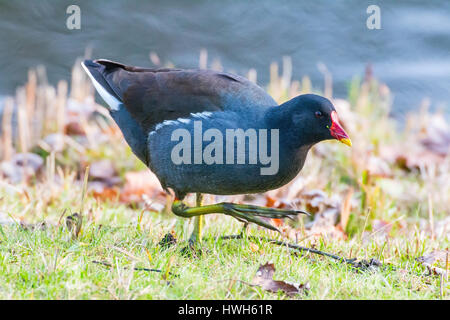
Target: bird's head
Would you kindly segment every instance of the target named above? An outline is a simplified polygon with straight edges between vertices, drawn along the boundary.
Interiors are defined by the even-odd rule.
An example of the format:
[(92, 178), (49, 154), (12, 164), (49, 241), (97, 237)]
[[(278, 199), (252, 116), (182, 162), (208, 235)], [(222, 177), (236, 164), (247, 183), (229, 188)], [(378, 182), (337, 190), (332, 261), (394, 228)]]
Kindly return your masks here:
[(294, 98), (279, 107), (285, 108), (284, 117), (286, 124), (290, 131), (300, 139), (304, 143), (309, 143), (313, 144), (324, 140), (335, 139), (351, 147), (351, 141), (348, 135), (342, 127), (339, 121), (337, 113), (332, 103), (327, 99), (318, 95), (310, 94), (304, 94)]

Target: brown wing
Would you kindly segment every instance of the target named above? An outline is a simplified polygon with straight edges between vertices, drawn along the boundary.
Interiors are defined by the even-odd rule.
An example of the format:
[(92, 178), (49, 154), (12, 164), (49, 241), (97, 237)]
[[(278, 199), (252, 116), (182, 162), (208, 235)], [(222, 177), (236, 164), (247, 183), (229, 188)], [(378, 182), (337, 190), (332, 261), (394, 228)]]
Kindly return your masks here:
[(157, 124), (167, 120), (173, 120), (179, 118), (187, 117), (192, 113), (221, 111), (232, 110), (237, 111), (257, 107), (277, 105), (275, 101), (261, 88), (242, 77), (235, 75), (207, 70), (157, 69), (150, 69), (127, 66), (107, 60), (96, 60), (84, 62), (91, 69), (96, 69), (97, 74), (96, 78), (103, 86), (120, 100), (131, 115), (141, 126), (144, 132), (149, 133)]

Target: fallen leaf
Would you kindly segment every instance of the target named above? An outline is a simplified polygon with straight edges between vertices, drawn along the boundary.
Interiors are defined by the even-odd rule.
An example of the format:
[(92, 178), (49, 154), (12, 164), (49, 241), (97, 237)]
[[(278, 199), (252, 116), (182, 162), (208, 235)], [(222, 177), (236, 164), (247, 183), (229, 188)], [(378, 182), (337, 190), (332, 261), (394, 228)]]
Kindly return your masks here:
[(88, 183), (88, 191), (95, 199), (103, 201), (114, 201), (118, 200), (119, 196), (119, 188), (116, 186), (121, 183), (121, 179), (117, 175), (117, 171), (114, 166), (111, 160), (102, 160), (100, 161), (92, 162), (89, 166), (89, 176), (90, 180), (94, 180)]
[(309, 284), (293, 284), (278, 280), (273, 280), (273, 276), (275, 271), (275, 267), (273, 263), (267, 263), (260, 266), (257, 271), (255, 277), (253, 278), (252, 285), (261, 287), (264, 290), (275, 293), (279, 291), (283, 292), (289, 296), (294, 296), (301, 293), (306, 293), (309, 289)]
[(55, 134), (50, 134), (43, 139), (44, 143), (48, 146), (48, 152), (54, 152), (59, 153), (63, 151), (65, 146), (65, 136), (61, 134), (57, 133), (53, 133)]
[(151, 198), (163, 192), (163, 191), (158, 180), (154, 174), (148, 170), (137, 172), (130, 172), (126, 173), (125, 178), (125, 184), (120, 196), (120, 201), (127, 203), (135, 203), (143, 201), (143, 195), (147, 195)]
[[(286, 207), (286, 204), (282, 201), (276, 199), (266, 194), (265, 196), (266, 202), (265, 207), (268, 207), (281, 209)], [(274, 226), (279, 227), (283, 225), (283, 219), (271, 219), (272, 222)]]
[(422, 263), (434, 264), (434, 263), (442, 261), (446, 261), (447, 256), (450, 252), (449, 250), (435, 250), (423, 256), (417, 258), (416, 260)]
[(440, 114), (417, 115), (410, 116), (408, 122), (413, 125), (404, 141), (400, 144), (388, 146), (383, 146), (380, 150), (380, 156), (387, 161), (392, 163), (396, 163), (399, 167), (407, 170), (420, 169), (431, 166), (440, 165), (445, 162), (446, 157), (450, 152), (450, 127), (445, 118)]
[(96, 180), (109, 180), (117, 176), (117, 172), (111, 160), (101, 160), (101, 161), (97, 161), (90, 164), (90, 170), (89, 175), (91, 179)]
[(115, 201), (118, 199), (119, 195), (119, 188), (115, 187), (109, 187), (106, 183), (99, 181), (88, 182), (88, 191), (96, 200), (105, 201)]
[(14, 155), (10, 161), (5, 161), (0, 164), (0, 175), (2, 175), (13, 184), (18, 183), (25, 181), (28, 182), (32, 178), (36, 177), (41, 172), (43, 167), (44, 161), (39, 155), (32, 153), (22, 153)]
[(438, 262), (444, 262), (444, 267), (447, 268), (450, 251), (448, 250), (435, 250), (430, 253), (420, 257), (416, 258), (416, 260), (420, 262), (420, 263), (428, 269), (430, 275), (434, 274), (437, 275), (441, 275), (445, 277), (447, 277), (447, 270), (442, 268), (435, 265)]
[(301, 197), (306, 203), (307, 212), (314, 213), (318, 212), (325, 203), (326, 203), (327, 197), (324, 191), (317, 189), (315, 189), (301, 194)]
[(430, 116), (426, 126), (425, 137), (420, 141), (423, 146), (428, 150), (434, 153), (443, 156), (447, 156), (450, 152), (450, 126), (447, 122), (443, 114), (434, 114)]
[(81, 135), (79, 136), (84, 136), (87, 134), (86, 133), (83, 127), (77, 119), (73, 117), (69, 117), (66, 122), (65, 124), (64, 133), (67, 135), (72, 136), (76, 136)]

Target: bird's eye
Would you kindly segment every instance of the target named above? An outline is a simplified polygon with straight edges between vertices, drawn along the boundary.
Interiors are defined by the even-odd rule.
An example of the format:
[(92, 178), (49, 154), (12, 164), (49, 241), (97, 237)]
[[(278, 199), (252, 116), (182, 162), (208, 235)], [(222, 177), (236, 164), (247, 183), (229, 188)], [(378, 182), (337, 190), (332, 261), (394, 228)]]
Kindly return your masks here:
[(315, 113), (315, 117), (318, 118), (322, 118), (323, 117), (323, 113), (320, 111), (316, 111)]

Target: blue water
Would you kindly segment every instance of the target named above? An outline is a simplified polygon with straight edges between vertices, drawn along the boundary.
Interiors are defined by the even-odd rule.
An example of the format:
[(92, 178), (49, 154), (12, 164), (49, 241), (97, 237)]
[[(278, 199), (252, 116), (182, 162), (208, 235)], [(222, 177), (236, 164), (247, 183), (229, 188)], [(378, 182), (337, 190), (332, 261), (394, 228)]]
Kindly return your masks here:
[[(356, 75), (363, 76), (366, 63), (371, 63), (376, 76), (390, 87), (394, 95), (393, 115), (400, 118), (408, 111), (419, 107), (423, 98), (430, 97), (433, 107), (450, 111), (450, 0), (421, 1), (366, 1), (362, 0), (328, 1), (139, 1), (82, 1), (66, 0), (12, 1), (0, 0), (0, 94), (10, 94), (27, 79), (27, 68), (42, 64), (47, 67), (51, 83), (70, 76), (70, 69), (76, 57), (82, 56), (86, 47), (91, 47), (95, 58), (101, 57), (143, 66), (151, 66), (149, 51), (156, 51), (163, 62), (171, 62), (179, 67), (193, 68), (198, 66), (198, 56), (201, 49), (207, 48), (210, 62), (218, 58), (226, 70), (244, 74), (251, 68), (258, 70), (258, 83), (265, 85), (269, 79), (269, 64), (275, 60), (281, 62), (282, 56), (291, 56), (293, 63), (293, 79), (299, 79), (304, 75), (310, 75), (314, 86), (320, 89), (324, 82), (316, 65), (321, 61), (333, 74), (335, 97), (346, 97), (349, 81)], [(65, 9), (71, 4), (78, 4), (82, 10), (81, 30), (67, 30)], [(369, 30), (366, 26), (366, 8), (371, 4), (378, 4), (381, 10), (381, 30)]]

